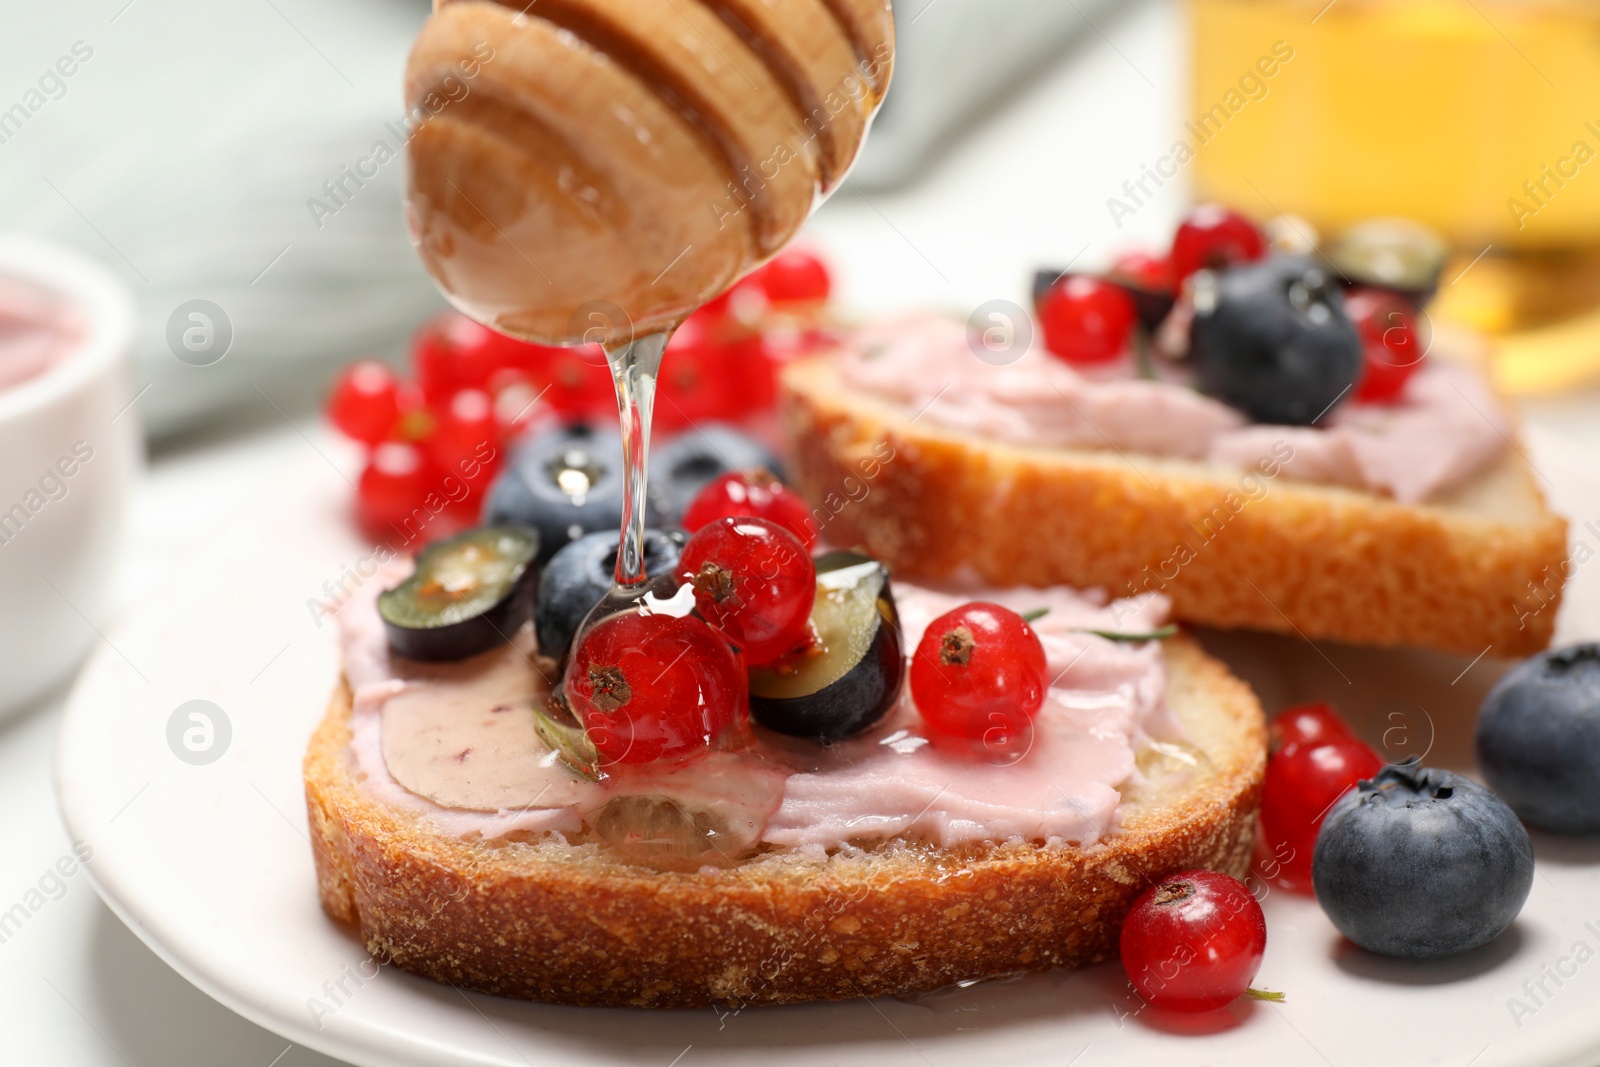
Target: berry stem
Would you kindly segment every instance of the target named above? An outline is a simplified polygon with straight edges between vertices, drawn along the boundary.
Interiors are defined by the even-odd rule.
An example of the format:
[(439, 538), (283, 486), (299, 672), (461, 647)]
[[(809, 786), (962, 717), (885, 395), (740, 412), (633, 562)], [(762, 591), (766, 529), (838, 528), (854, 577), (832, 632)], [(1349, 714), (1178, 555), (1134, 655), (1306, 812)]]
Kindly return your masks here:
[(1272, 991), (1251, 987), (1246, 989), (1244, 996), (1253, 999), (1281, 1003), (1286, 1002), (1286, 994), (1282, 992)]
[(1112, 641), (1131, 642), (1140, 642), (1152, 640), (1161, 640), (1175, 636), (1178, 632), (1178, 627), (1174, 624), (1168, 624), (1149, 631), (1131, 632), (1090, 628), (1077, 630), (1073, 632), (1089, 633)]

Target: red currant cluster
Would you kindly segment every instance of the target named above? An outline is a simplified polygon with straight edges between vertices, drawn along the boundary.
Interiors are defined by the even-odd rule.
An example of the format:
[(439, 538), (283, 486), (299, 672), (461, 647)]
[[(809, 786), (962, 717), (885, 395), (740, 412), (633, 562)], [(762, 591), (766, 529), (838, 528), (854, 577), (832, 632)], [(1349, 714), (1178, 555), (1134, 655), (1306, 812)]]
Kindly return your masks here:
[(1336, 801), (1362, 780), (1374, 777), (1385, 763), (1368, 745), (1354, 736), (1349, 727), (1327, 703), (1317, 703), (1287, 709), (1272, 720), (1272, 751), (1265, 773), (1257, 844), (1256, 871), (1264, 878), (1285, 889), (1304, 894), (1312, 894), (1312, 860), (1317, 837), (1325, 817)]
[(704, 487), (685, 512), (684, 526), (693, 531), (680, 556), (676, 577), (694, 590), (695, 613), (684, 617), (623, 613), (606, 620), (578, 639), (569, 671), (568, 697), (603, 763), (638, 763), (685, 757), (703, 749), (740, 723), (748, 706), (748, 671), (808, 645), (811, 612), (816, 593), (816, 569), (809, 550), (816, 537), (806, 507), (795, 494), (765, 471), (725, 474)]
[[(675, 577), (692, 588), (695, 610), (692, 616), (663, 620), (622, 614), (590, 630), (574, 647), (569, 690), (577, 714), (603, 763), (631, 763), (686, 756), (704, 748), (740, 721), (748, 699), (749, 669), (791, 674), (798, 665), (827, 653), (812, 617), (819, 572), (810, 552), (816, 540), (815, 525), (799, 497), (765, 471), (727, 473), (705, 486), (685, 512), (684, 525), (692, 531), (679, 560)], [(930, 733), (937, 739), (959, 739), (992, 755), (1023, 754), (1049, 685), (1046, 657), (1040, 640), (1022, 616), (997, 604), (972, 601), (940, 616), (927, 627), (912, 660), (909, 676), (912, 695)]]
[[(1036, 311), (1045, 347), (1061, 360), (1074, 365), (1096, 365), (1116, 360), (1127, 352), (1140, 326), (1152, 332), (1173, 306), (1187, 279), (1201, 269), (1215, 270), (1263, 259), (1269, 252), (1269, 240), (1251, 220), (1222, 206), (1207, 204), (1195, 208), (1178, 227), (1169, 251), (1164, 256), (1137, 250), (1119, 256), (1106, 276), (1044, 272), (1036, 296)], [(1344, 310), (1361, 334), (1364, 366), (1352, 396), (1358, 401), (1376, 403), (1393, 402), (1422, 361), (1422, 345), (1418, 335), (1416, 295), (1347, 278), (1348, 291)]]
[[(327, 402), (327, 415), (337, 430), (369, 447), (368, 461), (357, 487), (356, 516), (363, 532), (377, 541), (411, 541), (427, 523), (426, 540), (446, 536), (474, 523), (499, 465), (506, 442), (543, 417), (603, 421), (616, 417), (614, 392), (605, 356), (597, 346), (557, 347), (521, 341), (499, 334), (453, 311), (424, 322), (411, 343), (412, 380), (405, 380), (384, 363), (365, 359), (349, 366), (337, 378)], [(768, 410), (776, 398), (776, 372), (784, 362), (823, 345), (831, 337), (823, 317), (831, 283), (823, 261), (803, 251), (786, 251), (688, 319), (676, 333), (666, 355), (658, 386), (655, 425), (669, 432), (703, 419), (737, 421)]]
[[(1255, 994), (1249, 987), (1264, 957), (1266, 930), (1261, 908), (1249, 890), (1237, 880), (1216, 872), (1191, 871), (1167, 877), (1141, 895), (1126, 918), (1121, 935), (1121, 960), (1135, 991), (1148, 1003), (1167, 1010), (1197, 1012), (1221, 1008), (1246, 992), (1276, 1000), (1277, 994)], [(1375, 776), (1384, 764), (1375, 752), (1354, 736), (1347, 723), (1325, 702), (1287, 708), (1271, 724), (1272, 750), (1266, 770), (1256, 844), (1255, 872), (1266, 881), (1293, 892), (1311, 894), (1313, 853), (1323, 821), (1336, 802), (1361, 781)]]

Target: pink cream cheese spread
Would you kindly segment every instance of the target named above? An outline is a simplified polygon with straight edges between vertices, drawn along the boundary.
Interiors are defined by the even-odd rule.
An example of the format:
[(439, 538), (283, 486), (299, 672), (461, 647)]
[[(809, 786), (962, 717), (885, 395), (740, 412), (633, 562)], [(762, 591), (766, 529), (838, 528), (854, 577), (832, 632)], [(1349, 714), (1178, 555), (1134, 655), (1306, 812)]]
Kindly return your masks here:
[(0, 390), (9, 389), (41, 374), (66, 358), (83, 337), (83, 325), (71, 306), (60, 297), (27, 283), (0, 275)]
[(1169, 602), (1155, 593), (1110, 602), (1103, 594), (1065, 589), (923, 588), (900, 582), (893, 587), (908, 656), (932, 619), (963, 602), (986, 598), (1021, 611), (1049, 608), (1035, 623), (1054, 679), (1028, 744), (998, 756), (975, 744), (930, 739), (906, 689), (884, 720), (862, 735), (829, 746), (754, 730), (750, 743), (736, 751), (712, 751), (679, 765), (626, 767), (596, 784), (566, 767), (536, 736), (530, 706), (549, 684), (536, 665), (531, 627), (506, 646), (457, 663), (424, 664), (389, 655), (375, 603), (377, 593), (409, 574), (410, 561), (394, 560), (338, 613), (345, 672), (353, 693), (352, 756), (364, 787), (385, 806), (421, 815), (443, 834), (494, 839), (514, 832), (571, 836), (591, 826), (618, 797), (665, 797), (684, 810), (712, 815), (728, 853), (745, 852), (762, 844), (832, 850), (901, 836), (942, 846), (1014, 840), (1087, 844), (1116, 831), (1123, 790), (1145, 782), (1135, 757), (1147, 745), (1174, 752), (1184, 733), (1167, 706), (1163, 653), (1159, 641), (1113, 641), (1084, 630), (1149, 631), (1165, 622)]
[(957, 431), (1015, 444), (1102, 449), (1199, 461), (1246, 469), (1269, 457), (1279, 461), (1282, 474), (1298, 480), (1381, 492), (1402, 503), (1419, 503), (1438, 497), (1490, 466), (1509, 446), (1512, 422), (1482, 375), (1468, 364), (1434, 355), (1410, 378), (1398, 402), (1392, 404), (1340, 403), (1313, 427), (1251, 424), (1243, 414), (1178, 380), (1137, 378), (1129, 359), (1092, 376), (1066, 365), (1036, 344), (1009, 363), (994, 365), (975, 356), (963, 322), (939, 316), (918, 316), (862, 329), (840, 359), (845, 385), (921, 413), (919, 417)]

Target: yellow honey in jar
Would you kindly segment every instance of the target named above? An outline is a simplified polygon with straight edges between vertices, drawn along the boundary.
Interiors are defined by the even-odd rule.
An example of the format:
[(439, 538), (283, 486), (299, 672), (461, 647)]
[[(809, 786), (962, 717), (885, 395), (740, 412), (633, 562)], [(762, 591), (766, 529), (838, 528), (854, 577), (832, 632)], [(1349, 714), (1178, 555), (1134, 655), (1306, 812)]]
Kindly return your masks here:
[[(1582, 0), (1187, 0), (1193, 38), (1187, 139), (1195, 148), (1190, 168), (1196, 198), (1224, 201), (1259, 217), (1288, 213), (1308, 219), (1327, 236), (1363, 219), (1398, 215), (1422, 222), (1445, 236), (1457, 253), (1441, 289), (1441, 305), (1453, 316), (1501, 334), (1595, 317), (1594, 332), (1562, 335), (1593, 353), (1529, 351), (1533, 376), (1520, 375), (1513, 388), (1544, 388), (1550, 367), (1562, 363), (1558, 386), (1600, 371), (1600, 2)], [(1262, 78), (1263, 60), (1270, 60), (1273, 76)]]
[(1547, 249), (1600, 244), (1600, 4), (1583, 0), (1191, 0), (1193, 34), (1192, 111), (1202, 118), (1253, 74), (1261, 57), (1289, 54), (1264, 90), (1196, 149), (1194, 179), (1201, 194), (1252, 209), (1296, 213), (1330, 230), (1380, 215), (1403, 215), (1428, 224), (1459, 246)]

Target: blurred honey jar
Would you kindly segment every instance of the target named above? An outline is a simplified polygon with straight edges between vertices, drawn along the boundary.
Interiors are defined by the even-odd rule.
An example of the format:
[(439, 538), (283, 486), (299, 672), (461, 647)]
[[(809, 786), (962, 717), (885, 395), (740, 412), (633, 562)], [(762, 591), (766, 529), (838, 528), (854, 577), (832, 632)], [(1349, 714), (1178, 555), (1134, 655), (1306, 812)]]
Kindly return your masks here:
[(1188, 0), (1192, 34), (1191, 96), (1186, 131), (1196, 197), (1230, 203), (1258, 215), (1299, 215), (1330, 236), (1365, 218), (1399, 216), (1423, 223), (1447, 239), (1455, 257), (1442, 276), (1436, 313), (1493, 334), (1495, 371), (1503, 387), (1518, 393), (1555, 391), (1600, 382), (1600, 3), (1586, 0)]

